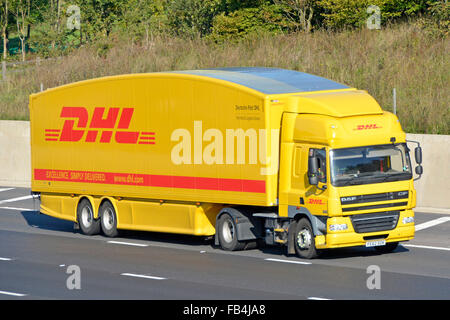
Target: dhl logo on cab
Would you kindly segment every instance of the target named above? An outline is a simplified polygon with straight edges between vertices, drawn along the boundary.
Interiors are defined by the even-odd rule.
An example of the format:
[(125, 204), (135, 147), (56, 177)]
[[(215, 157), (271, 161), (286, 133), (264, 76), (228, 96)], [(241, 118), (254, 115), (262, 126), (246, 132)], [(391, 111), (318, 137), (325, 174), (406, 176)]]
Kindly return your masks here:
[(379, 129), (383, 127), (376, 125), (378, 124), (367, 124), (365, 125), (358, 125), (352, 130), (362, 130)]
[(96, 142), (100, 136), (99, 143), (111, 143), (114, 135), (114, 142), (125, 144), (155, 144), (155, 133), (142, 131), (128, 131), (135, 108), (126, 108), (110, 107), (105, 117), (105, 112), (106, 108), (102, 107), (95, 108), (91, 118), (89, 118), (89, 113), (87, 109), (83, 107), (63, 107), (59, 117), (65, 119), (62, 129), (45, 129), (45, 141), (65, 141), (76, 142), (80, 141), (89, 142)]
[(322, 205), (327, 204), (321, 199), (313, 198), (309, 198), (311, 199), (308, 199), (308, 203), (311, 204), (317, 204)]

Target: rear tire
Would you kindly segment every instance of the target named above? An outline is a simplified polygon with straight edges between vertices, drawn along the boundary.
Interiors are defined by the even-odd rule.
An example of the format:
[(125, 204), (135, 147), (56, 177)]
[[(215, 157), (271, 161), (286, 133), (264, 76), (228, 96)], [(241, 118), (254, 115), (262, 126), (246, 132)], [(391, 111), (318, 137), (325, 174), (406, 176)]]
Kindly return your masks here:
[(83, 234), (88, 235), (95, 235), (100, 233), (100, 223), (99, 219), (95, 219), (92, 206), (88, 199), (82, 199), (79, 203), (77, 209), (77, 216), (78, 224)]
[(300, 258), (309, 259), (313, 259), (319, 255), (315, 246), (315, 239), (313, 231), (311, 224), (307, 218), (302, 218), (297, 222), (295, 230), (294, 238), (295, 244), (295, 249), (297, 254)]
[(228, 251), (235, 251), (244, 249), (247, 243), (237, 240), (237, 230), (235, 222), (229, 214), (224, 214), (220, 216), (218, 223), (218, 230), (215, 231), (218, 233), (219, 243), (222, 249)]
[(117, 216), (115, 210), (113, 206), (109, 201), (105, 201), (100, 207), (99, 212), (101, 224), (101, 228), (104, 235), (108, 237), (114, 237), (118, 236), (119, 232), (117, 229)]

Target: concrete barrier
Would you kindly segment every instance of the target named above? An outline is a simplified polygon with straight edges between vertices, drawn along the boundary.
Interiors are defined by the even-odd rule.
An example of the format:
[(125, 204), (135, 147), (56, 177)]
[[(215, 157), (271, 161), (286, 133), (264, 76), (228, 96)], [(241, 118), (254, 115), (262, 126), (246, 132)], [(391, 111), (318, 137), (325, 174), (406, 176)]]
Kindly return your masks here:
[[(407, 134), (407, 139), (420, 142), (423, 150), (423, 161), (424, 173), (420, 180), (415, 181), (415, 187), (417, 191), (417, 207), (416, 211), (426, 211), (450, 213), (450, 168), (449, 164), (450, 158), (450, 136), (446, 135)], [(0, 121), (0, 186), (30, 187), (31, 168), (30, 157), (30, 127), (28, 121)], [(416, 165), (414, 161), (414, 149), (416, 145), (412, 143), (407, 143), (411, 151), (411, 156), (413, 164), (413, 170)]]
[(26, 187), (30, 187), (31, 172), (30, 149), (30, 126), (29, 121), (12, 121), (2, 120), (0, 123), (0, 186)]
[[(446, 213), (450, 213), (450, 135), (408, 134), (407, 134), (407, 140), (417, 141), (421, 145), (423, 154), (422, 165), (424, 169), (424, 173), (421, 178), (414, 182), (417, 195), (416, 211), (429, 211)], [(409, 142), (408, 146), (411, 150), (411, 159), (413, 167), (413, 172), (416, 165), (414, 157), (414, 150), (417, 145)]]

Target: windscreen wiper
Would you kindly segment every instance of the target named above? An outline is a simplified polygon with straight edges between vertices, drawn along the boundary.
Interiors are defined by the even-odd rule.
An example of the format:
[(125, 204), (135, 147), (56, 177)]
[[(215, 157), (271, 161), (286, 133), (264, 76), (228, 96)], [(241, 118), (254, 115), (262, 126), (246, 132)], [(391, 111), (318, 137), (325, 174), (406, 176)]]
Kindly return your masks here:
[(356, 181), (354, 180), (358, 177), (356, 176), (352, 176), (354, 177), (350, 177), (341, 182), (338, 183), (342, 184), (341, 183), (343, 184), (340, 186), (352, 185), (356, 184), (360, 181), (356, 180)]
[[(357, 174), (356, 174), (352, 177), (351, 177), (343, 183), (344, 186), (347, 185), (363, 184), (368, 181), (365, 181), (365, 179), (380, 178), (386, 177), (385, 176), (385, 174), (375, 173), (375, 174), (372, 172), (365, 172)], [(359, 179), (356, 178), (366, 178), (364, 179)], [(355, 182), (355, 179), (357, 179), (357, 180)]]
[(401, 176), (406, 174), (410, 175), (408, 173), (404, 172), (397, 172), (395, 173), (386, 174), (388, 175), (381, 181), (384, 182), (388, 180), (390, 179), (388, 178), (395, 178), (395, 179), (391, 181), (394, 181)]

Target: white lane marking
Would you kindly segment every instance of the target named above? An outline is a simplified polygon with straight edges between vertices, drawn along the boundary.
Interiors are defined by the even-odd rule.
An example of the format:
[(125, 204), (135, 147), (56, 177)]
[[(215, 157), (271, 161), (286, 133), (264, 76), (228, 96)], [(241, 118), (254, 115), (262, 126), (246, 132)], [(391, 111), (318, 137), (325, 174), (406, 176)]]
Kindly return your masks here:
[(33, 209), (27, 208), (11, 207), (0, 207), (0, 209), (12, 210), (21, 211), (36, 211)]
[(146, 244), (142, 244), (126, 242), (116, 241), (107, 241), (107, 243), (114, 244), (128, 245), (131, 246), (145, 247), (149, 246)]
[(332, 299), (317, 297), (308, 297), (309, 300), (330, 300)]
[(296, 264), (309, 265), (313, 263), (308, 262), (297, 261), (287, 260), (275, 259), (271, 258), (265, 258), (267, 259), (263, 259), (267, 261), (280, 262)]
[(1, 199), (0, 204), (12, 202), (25, 200), (30, 199), (37, 197), (37, 196), (30, 195), (28, 196), (24, 196), (10, 199), (2, 200)]
[(419, 224), (415, 226), (415, 231), (418, 231), (435, 226), (436, 225), (444, 223), (448, 221), (450, 221), (450, 217), (442, 217), (437, 219), (436, 219), (423, 223)]
[(151, 279), (156, 280), (164, 280), (168, 278), (159, 277), (155, 276), (151, 276), (138, 274), (127, 273), (123, 273), (120, 275), (127, 276), (141, 278)]
[(0, 188), (0, 192), (12, 190), (15, 188)]
[(8, 258), (0, 257), (0, 261), (11, 261), (14, 259)]
[(26, 296), (27, 296), (27, 294), (17, 293), (4, 291), (0, 291), (0, 294), (15, 296), (21, 297)]
[(450, 251), (450, 248), (442, 247), (429, 246), (421, 245), (403, 244), (401, 245), (405, 247), (421, 248), (428, 249), (439, 250)]

